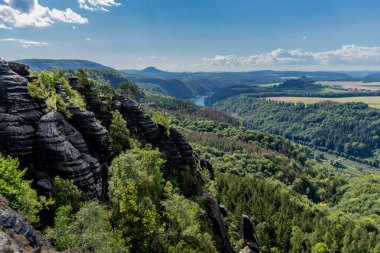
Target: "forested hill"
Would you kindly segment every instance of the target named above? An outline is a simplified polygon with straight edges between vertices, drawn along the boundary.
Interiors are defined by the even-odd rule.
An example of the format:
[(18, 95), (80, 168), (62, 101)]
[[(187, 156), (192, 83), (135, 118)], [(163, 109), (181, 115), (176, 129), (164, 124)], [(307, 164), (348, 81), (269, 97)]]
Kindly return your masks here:
[(380, 110), (369, 108), (367, 104), (361, 103), (349, 103), (341, 104), (329, 101), (315, 104), (306, 105), (302, 103), (295, 104), (291, 103), (276, 102), (267, 100), (254, 98), (247, 95), (232, 97), (218, 103), (215, 108), (234, 114), (239, 115), (250, 128), (281, 135), (291, 140), (342, 156), (378, 167), (380, 160)]
[(235, 118), (215, 109), (199, 107), (189, 102), (148, 92), (145, 92), (141, 102), (147, 110), (154, 112), (161, 111), (168, 120), (168, 124), (173, 125), (185, 135), (199, 156), (210, 161), (215, 172), (216, 184), (209, 184), (207, 189), (213, 189), (223, 207), (223, 213), (229, 213), (225, 220), (232, 245), (237, 252), (240, 244), (237, 227), (242, 213), (254, 218), (261, 253), (284, 252), (325, 252), (347, 253), (358, 252), (376, 252), (380, 250), (379, 213), (380, 179), (378, 175), (369, 175), (364, 171), (350, 169), (338, 166), (339, 162), (334, 162), (325, 157), (294, 144), (282, 137), (244, 128)]
[(96, 69), (98, 70), (113, 69), (111, 68), (98, 63), (86, 60), (66, 59), (57, 60), (49, 59), (23, 59), (21, 60), (16, 60), (15, 62), (21, 63), (29, 65), (31, 69), (38, 71), (47, 70), (49, 71), (55, 68), (57, 69), (66, 70), (76, 70), (81, 68), (88, 69)]

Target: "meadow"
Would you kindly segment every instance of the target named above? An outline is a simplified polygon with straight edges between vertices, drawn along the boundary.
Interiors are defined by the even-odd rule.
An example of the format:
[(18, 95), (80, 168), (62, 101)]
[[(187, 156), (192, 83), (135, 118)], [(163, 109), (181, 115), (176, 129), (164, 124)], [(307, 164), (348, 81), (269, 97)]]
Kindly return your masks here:
[(329, 100), (329, 101), (333, 101), (341, 103), (354, 102), (361, 102), (366, 103), (371, 107), (380, 109), (380, 96), (364, 96), (362, 97), (346, 97), (332, 98), (310, 97), (269, 97), (267, 98), (268, 100), (285, 102), (291, 102), (295, 103), (300, 102), (307, 104), (311, 104)]
[(370, 82), (366, 83), (361, 81), (326, 81), (322, 82), (317, 82), (323, 85), (337, 87), (335, 86), (339, 86), (345, 89), (349, 89), (356, 90), (354, 89), (363, 90), (376, 91), (380, 91), (380, 82)]

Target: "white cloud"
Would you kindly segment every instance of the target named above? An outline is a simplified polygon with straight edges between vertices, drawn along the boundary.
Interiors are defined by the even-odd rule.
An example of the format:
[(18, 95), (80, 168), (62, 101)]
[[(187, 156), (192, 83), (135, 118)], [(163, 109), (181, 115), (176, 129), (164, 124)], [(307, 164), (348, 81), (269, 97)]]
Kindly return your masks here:
[(380, 47), (368, 47), (353, 45), (342, 45), (342, 47), (335, 50), (315, 52), (302, 50), (303, 49), (287, 50), (280, 48), (271, 52), (243, 57), (232, 55), (217, 55), (211, 58), (203, 58), (203, 60), (207, 65), (216, 66), (245, 66), (292, 65), (353, 65), (357, 64), (376, 65), (374, 64), (380, 65)]
[(5, 29), (9, 30), (13, 28), (7, 26), (4, 24), (0, 22), (0, 29)]
[(0, 20), (5, 26), (24, 27), (28, 26), (41, 27), (45, 27), (53, 25), (55, 21), (59, 21), (65, 23), (79, 24), (83, 24), (88, 23), (88, 19), (81, 16), (73, 11), (69, 8), (64, 10), (52, 9), (40, 5), (38, 0), (4, 0), (5, 4), (0, 5)]
[(80, 8), (82, 8), (91, 11), (98, 11), (96, 10), (104, 11), (108, 11), (108, 9), (106, 7), (118, 6), (122, 4), (120, 3), (119, 3), (114, 0), (78, 0), (78, 1)]
[(155, 60), (157, 58), (155, 56), (151, 56), (150, 59), (151, 60)]
[(24, 48), (35, 47), (39, 47), (49, 45), (49, 43), (43, 42), (34, 41), (22, 39), (8, 38), (4, 39), (0, 39), (0, 42), (13, 42), (18, 43)]

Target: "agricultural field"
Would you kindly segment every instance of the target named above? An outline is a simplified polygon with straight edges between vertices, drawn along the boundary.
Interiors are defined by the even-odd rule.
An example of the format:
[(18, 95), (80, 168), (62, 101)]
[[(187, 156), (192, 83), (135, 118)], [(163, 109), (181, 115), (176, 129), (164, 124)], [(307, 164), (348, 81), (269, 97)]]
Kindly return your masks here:
[(346, 89), (353, 90), (357, 89), (360, 90), (379, 91), (380, 91), (380, 82), (370, 82), (366, 83), (361, 81), (327, 81), (323, 82), (317, 82), (323, 85), (335, 87), (339, 87)]
[(361, 102), (366, 103), (371, 107), (380, 109), (380, 96), (365, 96), (361, 97), (348, 97), (332, 98), (310, 97), (268, 97), (267, 99), (274, 101), (291, 102), (295, 103), (300, 102), (307, 104), (311, 104), (323, 101), (327, 101), (328, 100), (342, 103), (353, 102)]

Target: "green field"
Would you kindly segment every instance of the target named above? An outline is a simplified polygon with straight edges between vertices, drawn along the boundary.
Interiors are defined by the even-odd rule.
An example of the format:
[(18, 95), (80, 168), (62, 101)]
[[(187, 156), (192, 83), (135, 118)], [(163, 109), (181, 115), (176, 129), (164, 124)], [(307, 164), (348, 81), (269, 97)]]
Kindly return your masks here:
[(296, 102), (301, 102), (307, 104), (311, 104), (323, 101), (333, 101), (341, 103), (354, 102), (361, 102), (366, 103), (371, 107), (380, 109), (380, 96), (365, 96), (361, 97), (348, 97), (332, 98), (310, 97), (268, 97), (267, 99), (275, 101), (289, 102), (298, 103)]

